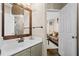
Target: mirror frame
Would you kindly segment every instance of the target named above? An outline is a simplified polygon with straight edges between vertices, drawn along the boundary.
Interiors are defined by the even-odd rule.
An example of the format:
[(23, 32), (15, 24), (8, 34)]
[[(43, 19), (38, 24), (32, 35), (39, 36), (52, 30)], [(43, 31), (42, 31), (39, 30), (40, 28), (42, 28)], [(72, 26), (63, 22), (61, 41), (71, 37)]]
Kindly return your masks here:
[[(4, 5), (5, 5), (5, 3), (2, 3), (2, 37), (3, 37), (3, 40), (8, 40), (8, 39), (22, 38), (22, 37), (32, 36), (32, 11), (31, 8), (23, 8), (22, 6), (19, 7), (23, 8), (25, 10), (29, 11), (31, 13), (29, 14), (29, 20), (31, 20), (29, 21), (29, 34), (21, 34), (21, 35), (6, 35), (6, 36), (4, 35), (5, 32), (4, 29), (6, 29), (4, 28), (4, 21), (5, 21), (5, 18), (4, 17), (5, 17), (4, 13), (6, 13), (4, 12)], [(18, 5), (19, 6), (19, 5)]]

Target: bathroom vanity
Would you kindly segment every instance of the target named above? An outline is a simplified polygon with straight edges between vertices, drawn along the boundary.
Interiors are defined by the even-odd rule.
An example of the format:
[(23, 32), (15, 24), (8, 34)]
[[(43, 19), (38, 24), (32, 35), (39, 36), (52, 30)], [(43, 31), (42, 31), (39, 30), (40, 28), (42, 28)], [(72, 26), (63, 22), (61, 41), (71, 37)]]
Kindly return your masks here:
[(42, 43), (39, 43), (29, 48), (23, 50), (15, 54), (12, 55), (15, 56), (41, 56), (42, 54)]
[(14, 40), (7, 40), (3, 41), (3, 45), (1, 49), (1, 56), (41, 56), (42, 54), (42, 38), (37, 37), (33, 37), (32, 39), (25, 37), (24, 40), (25, 38), (24, 42), (18, 43), (16, 39)]
[[(26, 8), (23, 4), (11, 3), (2, 3), (2, 33), (3, 41), (1, 47), (1, 56), (41, 56), (42, 54), (42, 38), (37, 37), (33, 37), (32, 34), (32, 11), (31, 7), (29, 8), (26, 6)], [(26, 5), (28, 4), (24, 4)]]

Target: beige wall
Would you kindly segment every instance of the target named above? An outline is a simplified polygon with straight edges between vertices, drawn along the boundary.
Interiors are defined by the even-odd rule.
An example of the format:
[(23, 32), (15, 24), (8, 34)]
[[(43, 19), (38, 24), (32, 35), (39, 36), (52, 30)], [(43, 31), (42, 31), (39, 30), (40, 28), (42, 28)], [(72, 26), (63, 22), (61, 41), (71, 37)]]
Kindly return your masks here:
[(39, 4), (41, 3), (35, 4), (36, 3), (32, 4), (32, 11), (33, 9), (32, 14), (32, 26), (35, 27), (39, 26), (43, 26), (43, 28), (37, 28), (32, 30), (32, 35), (34, 36), (38, 36), (42, 38), (43, 38), (43, 52), (42, 50), (44, 56), (45, 55), (47, 54), (46, 49), (46, 41), (45, 43), (46, 39), (46, 31), (45, 24), (46, 26), (45, 22), (46, 24), (45, 15), (45, 4), (41, 4), (43, 3)]

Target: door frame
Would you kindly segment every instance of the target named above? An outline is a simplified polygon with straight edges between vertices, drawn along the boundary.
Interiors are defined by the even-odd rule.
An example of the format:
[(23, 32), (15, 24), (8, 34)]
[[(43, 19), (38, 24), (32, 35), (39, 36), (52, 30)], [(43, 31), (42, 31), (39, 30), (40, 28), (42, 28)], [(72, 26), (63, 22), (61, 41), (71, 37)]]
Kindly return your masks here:
[(79, 56), (79, 10), (78, 12), (79, 8), (79, 3), (77, 3), (77, 56)]

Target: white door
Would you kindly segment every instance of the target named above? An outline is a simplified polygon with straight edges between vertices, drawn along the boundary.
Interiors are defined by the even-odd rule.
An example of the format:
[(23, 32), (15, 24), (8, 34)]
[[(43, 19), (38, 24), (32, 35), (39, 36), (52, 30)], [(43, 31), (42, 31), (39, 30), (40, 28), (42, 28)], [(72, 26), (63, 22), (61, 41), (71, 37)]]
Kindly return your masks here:
[(60, 14), (59, 27), (59, 39), (60, 37), (59, 42), (59, 53), (60, 55), (69, 56), (73, 56), (77, 55), (77, 41), (76, 43), (77, 39), (76, 40), (77, 32), (77, 4), (73, 3), (70, 3), (68, 4), (62, 9), (60, 13), (61, 15)]

